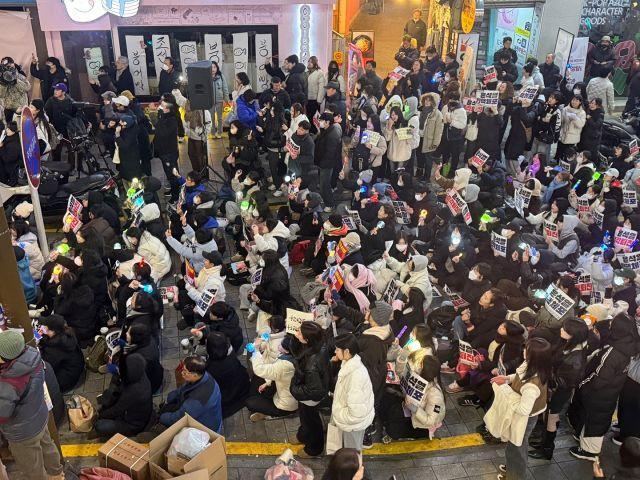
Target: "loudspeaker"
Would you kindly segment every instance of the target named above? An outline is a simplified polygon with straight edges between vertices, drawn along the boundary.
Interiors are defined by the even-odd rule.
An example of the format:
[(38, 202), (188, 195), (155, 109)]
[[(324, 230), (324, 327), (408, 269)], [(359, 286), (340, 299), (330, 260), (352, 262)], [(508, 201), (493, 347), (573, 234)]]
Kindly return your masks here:
[(187, 93), (190, 103), (191, 110), (211, 109), (213, 105), (213, 87), (211, 71), (212, 62), (208, 60), (203, 61), (195, 62), (190, 64), (186, 67), (186, 71), (188, 80), (187, 85)]

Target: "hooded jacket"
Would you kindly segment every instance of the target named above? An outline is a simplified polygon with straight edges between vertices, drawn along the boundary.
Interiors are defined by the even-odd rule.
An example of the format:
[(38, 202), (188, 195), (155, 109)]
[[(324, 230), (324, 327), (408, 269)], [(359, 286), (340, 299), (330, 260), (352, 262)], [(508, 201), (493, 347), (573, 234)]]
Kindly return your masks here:
[(38, 344), (43, 360), (47, 361), (53, 368), (61, 391), (64, 393), (72, 389), (78, 382), (84, 370), (84, 356), (75, 337), (71, 333), (62, 332), (57, 334), (53, 337), (43, 336)]
[(557, 258), (571, 265), (576, 261), (580, 251), (580, 242), (575, 230), (580, 222), (577, 216), (569, 215), (564, 215), (562, 223), (562, 227), (557, 244), (552, 244), (549, 248), (550, 251), (555, 254)]
[(40, 280), (45, 261), (42, 253), (38, 245), (38, 240), (36, 235), (32, 232), (28, 232), (17, 239), (16, 244), (24, 250), (28, 259), (30, 275), (35, 281)]
[(255, 131), (257, 122), (258, 116), (255, 103), (247, 103), (242, 94), (236, 100), (237, 119), (241, 122), (247, 127)]
[(148, 337), (138, 343), (125, 346), (126, 354), (124, 355), (125, 363), (127, 358), (134, 353), (144, 358), (145, 362), (145, 370), (147, 378), (149, 379), (152, 393), (159, 391), (163, 383), (164, 369), (160, 361), (158, 342), (154, 336), (149, 333)]
[(16, 83), (12, 84), (8, 84), (0, 83), (0, 101), (2, 101), (4, 108), (10, 110), (19, 111), (23, 106), (28, 105), (28, 94), (31, 89), (31, 85), (24, 75), (18, 72), (17, 71), (16, 79)]
[(435, 93), (428, 93), (436, 107), (427, 114), (422, 123), (422, 115), (420, 120), (423, 126), (421, 133), (422, 141), (422, 153), (434, 153), (440, 144), (444, 127), (442, 112), (437, 107), (440, 101), (439, 95)]
[(218, 251), (217, 243), (214, 238), (204, 244), (200, 244), (195, 237), (195, 233), (192, 227), (188, 224), (183, 227), (187, 240), (183, 243), (173, 237), (167, 237), (167, 242), (173, 249), (177, 253), (184, 259), (188, 259), (196, 272), (200, 272), (204, 265), (204, 257), (202, 256), (203, 252), (209, 252)]
[(42, 359), (37, 349), (28, 345), (23, 352), (15, 359), (0, 366), (0, 431), (9, 442), (22, 442), (33, 438), (41, 432), (46, 426), (48, 418), (48, 412), (44, 397), (44, 371)]
[(226, 296), (224, 284), (225, 277), (221, 277), (221, 266), (213, 266), (210, 268), (202, 268), (199, 273), (196, 279), (196, 285), (195, 287), (186, 282), (187, 295), (196, 303), (201, 299), (202, 294), (205, 290), (212, 291), (216, 291), (214, 298), (214, 301), (224, 301)]
[(277, 252), (279, 256), (280, 262), (285, 269), (289, 269), (289, 260), (286, 242), (290, 236), (290, 230), (279, 220), (273, 230), (264, 234), (254, 235), (255, 246), (260, 254), (268, 250), (273, 250)]
[(241, 364), (236, 355), (232, 352), (230, 347), (228, 354), (223, 359), (214, 359), (210, 357), (207, 362), (207, 372), (215, 381), (220, 389), (221, 399), (222, 417), (227, 418), (243, 408), (245, 400), (249, 394), (250, 384), (249, 376), (245, 367)]
[(143, 357), (138, 354), (131, 354), (126, 356), (126, 372), (121, 385), (122, 390), (115, 404), (108, 408), (101, 410), (99, 416), (100, 419), (108, 419), (125, 422), (129, 428), (134, 434), (143, 431), (145, 427), (149, 422), (153, 411), (153, 406), (151, 386), (150, 382), (146, 374), (146, 363)]
[(351, 432), (365, 430), (373, 421), (375, 414), (372, 384), (366, 369), (359, 355), (355, 355), (349, 361), (343, 361), (338, 375), (333, 397), (331, 423), (344, 432)]
[(149, 232), (143, 232), (141, 237), (137, 246), (135, 248), (130, 242), (125, 232), (123, 238), (128, 247), (133, 249), (151, 265), (153, 278), (157, 282), (171, 271), (171, 257), (169, 252), (163, 243)]
[(285, 81), (285, 88), (291, 99), (291, 103), (299, 103), (303, 105), (306, 104), (308, 92), (307, 79), (305, 73), (305, 64), (298, 62), (291, 69), (283, 80)]
[(211, 332), (217, 331), (225, 334), (229, 340), (234, 351), (239, 355), (244, 340), (242, 330), (239, 324), (239, 317), (235, 309), (230, 308), (229, 313), (226, 317), (218, 320), (208, 320), (207, 325)]
[(295, 368), (289, 355), (282, 355), (278, 357), (272, 362), (268, 361), (265, 355), (261, 354), (259, 350), (255, 350), (251, 358), (251, 362), (254, 374), (259, 377), (265, 379), (268, 383), (275, 382), (276, 392), (273, 397), (274, 406), (281, 410), (292, 412), (298, 409), (298, 402), (292, 395), (290, 389), (291, 380), (295, 372)]
[(565, 106), (562, 111), (561, 128), (559, 140), (564, 144), (575, 145), (580, 141), (582, 130), (586, 122), (586, 112), (581, 108), (575, 109), (570, 106)]
[(65, 295), (57, 295), (54, 299), (54, 313), (63, 316), (68, 324), (74, 331), (78, 340), (81, 344), (92, 339), (96, 333), (96, 308), (93, 290), (87, 285), (76, 284), (72, 292)]
[(157, 203), (147, 203), (140, 209), (141, 219), (140, 226), (156, 238), (162, 241), (165, 237), (166, 227), (161, 217), (160, 210)]
[(324, 73), (319, 69), (315, 69), (308, 74), (307, 81), (307, 88), (308, 90), (307, 95), (309, 101), (316, 101), (319, 105), (323, 101), (325, 94), (324, 86), (326, 85), (326, 81)]
[(419, 146), (420, 138), (420, 115), (418, 111), (418, 100), (415, 96), (411, 96), (405, 100), (407, 109), (404, 113), (405, 120), (407, 121), (408, 125), (411, 129), (412, 137), (411, 149), (414, 150)]
[(431, 304), (433, 296), (432, 286), (429, 277), (429, 273), (427, 268), (428, 262), (427, 256), (419, 255), (414, 255), (411, 259), (414, 265), (414, 271), (409, 271), (408, 266), (408, 262), (401, 263), (392, 257), (387, 258), (387, 266), (399, 274), (398, 284), (402, 292), (407, 296), (412, 287), (421, 290), (425, 298), (425, 309)]

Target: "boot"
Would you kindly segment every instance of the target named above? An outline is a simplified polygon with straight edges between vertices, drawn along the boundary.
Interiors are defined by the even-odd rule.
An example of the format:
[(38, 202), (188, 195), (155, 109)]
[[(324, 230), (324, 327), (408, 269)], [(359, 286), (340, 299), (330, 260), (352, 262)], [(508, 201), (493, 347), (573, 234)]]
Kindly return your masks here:
[(539, 459), (551, 460), (552, 459), (555, 446), (555, 443), (554, 443), (557, 432), (550, 432), (546, 431), (544, 437), (543, 444), (539, 447), (533, 450), (529, 451), (528, 455), (530, 458)]
[(533, 429), (529, 437), (529, 445), (533, 448), (539, 448), (543, 441), (546, 430), (546, 423), (542, 415), (538, 417), (538, 420)]
[(423, 179), (423, 177), (425, 174), (425, 169), (423, 168), (417, 167), (415, 177), (419, 179)]

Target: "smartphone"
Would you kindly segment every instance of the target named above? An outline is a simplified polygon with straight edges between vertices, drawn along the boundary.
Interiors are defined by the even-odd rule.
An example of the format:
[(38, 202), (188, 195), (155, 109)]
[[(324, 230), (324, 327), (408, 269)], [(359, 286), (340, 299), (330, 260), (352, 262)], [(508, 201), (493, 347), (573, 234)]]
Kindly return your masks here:
[(383, 221), (378, 221), (376, 227), (377, 229), (381, 229), (385, 227), (385, 222)]

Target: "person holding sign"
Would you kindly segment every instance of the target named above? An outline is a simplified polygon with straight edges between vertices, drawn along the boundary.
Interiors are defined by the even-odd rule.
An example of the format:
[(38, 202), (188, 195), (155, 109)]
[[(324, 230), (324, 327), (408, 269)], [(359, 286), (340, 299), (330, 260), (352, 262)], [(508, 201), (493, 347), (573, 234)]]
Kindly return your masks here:
[(292, 295), (290, 290), (289, 275), (287, 271), (280, 262), (278, 254), (275, 250), (267, 250), (262, 253), (262, 257), (259, 264), (262, 269), (262, 276), (259, 284), (255, 285), (254, 291), (250, 295), (252, 300), (260, 310), (272, 315), (285, 315), (287, 307), (295, 309), (299, 307), (298, 303)]
[(558, 92), (553, 92), (548, 95), (545, 103), (537, 112), (533, 127), (533, 143), (529, 153), (531, 157), (538, 153), (544, 154), (546, 159), (551, 159), (551, 146), (559, 140), (561, 125), (561, 114), (560, 107), (562, 103), (562, 95)]
[(183, 318), (178, 325), (178, 329), (183, 329), (189, 326), (193, 326), (196, 320), (196, 315), (192, 308), (202, 299), (203, 292), (208, 291), (214, 294), (213, 302), (224, 301), (226, 296), (224, 284), (224, 277), (221, 276), (222, 262), (222, 257), (218, 251), (202, 251), (203, 263), (203, 267), (198, 274), (193, 285), (189, 282), (185, 281), (183, 286), (179, 284), (181, 288), (179, 295)]
[(500, 466), (500, 470), (505, 473), (498, 475), (498, 480), (515, 479), (525, 479), (527, 472), (527, 460), (528, 438), (535, 425), (537, 418), (547, 407), (547, 393), (548, 385), (551, 380), (552, 358), (552, 348), (547, 340), (540, 338), (532, 338), (527, 341), (525, 348), (525, 360), (515, 373), (508, 376), (500, 375), (491, 379), (495, 396), (494, 402), (484, 418), (488, 431), (495, 437), (508, 442), (505, 450), (506, 464)]
[(504, 152), (507, 163), (507, 171), (515, 177), (519, 171), (519, 157), (525, 153), (528, 145), (532, 138), (532, 129), (537, 113), (536, 109), (528, 99), (522, 99), (516, 97), (510, 113), (511, 129), (506, 142)]
[(568, 146), (576, 147), (580, 140), (582, 130), (586, 122), (586, 112), (582, 107), (584, 98), (580, 95), (574, 95), (571, 99), (569, 104), (563, 108), (561, 118), (561, 128), (559, 140), (557, 147), (556, 156), (557, 160), (566, 158), (566, 150)]
[(407, 122), (404, 118), (401, 107), (394, 106), (391, 110), (383, 132), (388, 145), (387, 156), (392, 174), (400, 168), (404, 167), (411, 157), (412, 153), (413, 134), (406, 135), (409, 128)]
[(442, 114), (444, 121), (444, 130), (442, 140), (442, 164), (448, 164), (448, 177), (451, 179), (458, 168), (460, 160), (460, 155), (463, 151), (464, 147), (464, 130), (467, 125), (467, 114), (460, 102), (459, 94), (456, 96), (452, 95), (447, 103), (442, 110)]
[[(331, 362), (341, 362), (333, 397), (332, 412), (327, 434), (327, 453), (331, 453), (343, 447), (362, 451), (365, 431), (373, 421), (375, 416), (373, 391), (369, 374), (359, 355), (360, 349), (357, 338), (352, 334), (342, 334), (335, 339), (335, 354)], [(333, 445), (332, 442), (340, 442)]]
[(417, 162), (416, 177), (428, 181), (430, 180), (433, 162), (436, 157), (436, 153), (441, 141), (444, 128), (443, 117), (441, 111), (437, 108), (441, 97), (436, 93), (424, 93), (421, 98), (421, 103), (422, 107), (419, 118), (420, 132), (420, 146), (417, 155)]
[(497, 76), (497, 80), (500, 82), (509, 82), (513, 83), (517, 80), (518, 76), (518, 70), (516, 65), (512, 61), (511, 55), (507, 52), (501, 52), (498, 56), (496, 60), (494, 55), (494, 67), (496, 68)]

